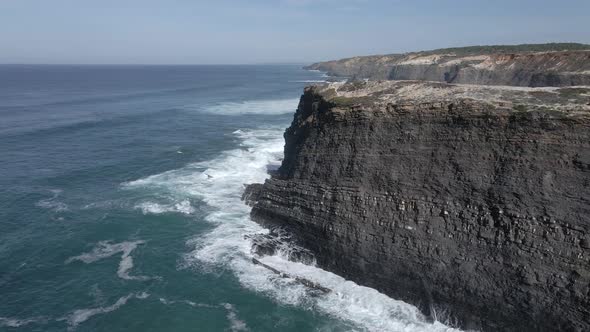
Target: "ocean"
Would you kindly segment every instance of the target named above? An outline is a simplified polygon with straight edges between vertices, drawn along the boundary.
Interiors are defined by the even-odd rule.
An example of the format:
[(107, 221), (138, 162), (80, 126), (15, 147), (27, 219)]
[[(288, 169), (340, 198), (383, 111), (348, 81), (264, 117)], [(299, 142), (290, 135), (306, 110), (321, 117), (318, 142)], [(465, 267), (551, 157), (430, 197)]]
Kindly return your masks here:
[(249, 235), (267, 231), (249, 219), (250, 208), (239, 200), (246, 184), (265, 181), (269, 168), (279, 166), (283, 151), (283, 132), (290, 123), (305, 85), (326, 80), (322, 73), (302, 70), (300, 65), (221, 66), (80, 66), (4, 65), (0, 67), (0, 331), (448, 331), (452, 329), (440, 323), (429, 324), (414, 307), (310, 265), (286, 261), (281, 254), (263, 258), (263, 262), (290, 274), (305, 277), (333, 290), (321, 295), (288, 278), (282, 278), (251, 261)]

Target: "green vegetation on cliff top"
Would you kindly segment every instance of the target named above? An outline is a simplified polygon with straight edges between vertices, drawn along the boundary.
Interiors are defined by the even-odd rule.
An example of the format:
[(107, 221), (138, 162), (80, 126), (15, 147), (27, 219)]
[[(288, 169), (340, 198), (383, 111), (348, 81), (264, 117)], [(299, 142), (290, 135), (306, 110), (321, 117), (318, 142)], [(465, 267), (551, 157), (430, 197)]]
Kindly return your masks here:
[(530, 52), (566, 51), (585, 50), (590, 50), (590, 45), (578, 43), (548, 43), (544, 44), (530, 44), (508, 45), (469, 46), (467, 47), (445, 48), (432, 50), (428, 51), (410, 52), (411, 53), (429, 54), (450, 53), (454, 53), (460, 56), (463, 55), (467, 55), (491, 53), (507, 53)]
[[(458, 56), (464, 56), (484, 54), (522, 53), (523, 52), (539, 52), (562, 51), (573, 51), (590, 50), (590, 44), (574, 43), (547, 43), (543, 44), (530, 44), (508, 45), (485, 45), (445, 48), (431, 50), (417, 51), (402, 53), (398, 53), (383, 55), (368, 55), (341, 59), (335, 61), (342, 61), (355, 58), (378, 58), (384, 56), (394, 56), (398, 57), (410, 54), (432, 55), (433, 54), (455, 54)], [(325, 62), (319, 62), (315, 64), (320, 64)], [(328, 63), (333, 61), (324, 61)]]

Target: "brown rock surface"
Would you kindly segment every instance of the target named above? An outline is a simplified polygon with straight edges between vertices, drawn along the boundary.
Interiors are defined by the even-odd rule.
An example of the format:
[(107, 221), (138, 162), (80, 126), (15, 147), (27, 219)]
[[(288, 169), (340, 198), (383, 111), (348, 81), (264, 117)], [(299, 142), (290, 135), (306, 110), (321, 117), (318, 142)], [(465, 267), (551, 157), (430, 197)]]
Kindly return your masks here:
[(501, 85), (540, 87), (538, 86), (567, 86), (590, 85), (590, 45), (574, 44), (543, 44), (535, 45), (472, 47), (387, 55), (365, 56), (315, 63), (305, 68), (324, 71), (330, 75), (363, 79), (415, 80), (434, 81), (462, 84)]

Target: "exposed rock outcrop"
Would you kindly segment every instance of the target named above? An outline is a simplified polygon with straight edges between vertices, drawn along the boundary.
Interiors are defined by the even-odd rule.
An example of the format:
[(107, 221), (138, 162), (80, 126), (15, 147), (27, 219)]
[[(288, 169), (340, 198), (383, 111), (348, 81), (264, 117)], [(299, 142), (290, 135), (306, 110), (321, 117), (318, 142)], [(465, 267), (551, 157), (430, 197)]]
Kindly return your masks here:
[(497, 331), (590, 331), (590, 88), (536, 88), (469, 86), (419, 82), (370, 81), (309, 87), (305, 91), (292, 123), (285, 133), (285, 157), (279, 170), (263, 184), (248, 188), (245, 198), (253, 205), (252, 218), (258, 222), (287, 229), (300, 245), (313, 253), (319, 266), (397, 298), (418, 305), (427, 313), (433, 308), (446, 310), (460, 321), (461, 327)]
[(362, 79), (419, 80), (466, 84), (503, 85), (536, 87), (545, 86), (565, 86), (590, 85), (590, 45), (574, 44), (544, 44), (540, 45), (531, 45), (459, 48), (402, 54), (356, 57), (334, 61), (320, 62), (305, 68), (324, 71), (333, 76), (341, 76)]

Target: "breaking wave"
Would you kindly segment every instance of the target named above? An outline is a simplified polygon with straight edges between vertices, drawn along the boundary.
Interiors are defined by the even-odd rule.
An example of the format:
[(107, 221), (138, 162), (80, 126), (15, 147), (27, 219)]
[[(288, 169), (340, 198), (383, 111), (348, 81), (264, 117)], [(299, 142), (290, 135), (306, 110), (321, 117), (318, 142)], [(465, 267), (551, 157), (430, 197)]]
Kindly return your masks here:
[(177, 203), (167, 205), (151, 202), (144, 202), (139, 204), (135, 206), (136, 209), (140, 209), (143, 214), (151, 214), (174, 213), (180, 213), (184, 214), (189, 215), (195, 212), (194, 208), (191, 204), (189, 200), (184, 200)]
[(264, 100), (254, 100), (239, 102), (225, 102), (213, 105), (205, 108), (204, 111), (209, 113), (225, 115), (254, 114), (282, 114), (294, 112), (300, 99), (296, 98), (294, 99)]
[[(416, 307), (390, 298), (373, 289), (361, 286), (317, 267), (289, 261), (284, 250), (279, 250), (276, 255), (263, 257), (260, 261), (288, 274), (292, 278), (284, 278), (259, 265), (252, 264), (252, 235), (270, 233), (266, 229), (249, 219), (250, 208), (241, 201), (244, 185), (251, 183), (262, 183), (269, 176), (267, 170), (269, 164), (279, 165), (284, 147), (283, 128), (268, 128), (256, 130), (240, 130), (233, 132), (241, 142), (240, 148), (223, 152), (218, 158), (209, 161), (191, 164), (181, 168), (123, 184), (127, 188), (148, 188), (173, 197), (181, 197), (180, 201), (188, 199), (200, 199), (209, 206), (205, 220), (214, 226), (213, 230), (203, 235), (196, 236), (187, 243), (193, 250), (185, 255), (185, 265), (190, 266), (207, 266), (230, 268), (243, 286), (273, 298), (280, 303), (302, 307), (311, 310), (319, 310), (325, 314), (350, 323), (362, 330), (369, 331), (452, 331), (453, 329), (439, 322), (429, 323)], [(304, 278), (333, 291), (326, 294), (319, 294), (298, 282), (295, 278)], [(228, 320), (234, 319), (236, 323), (232, 328), (236, 331), (247, 329), (228, 308)]]
[(296, 81), (292, 81), (290, 82), (299, 83), (325, 83), (329, 81), (325, 80), (298, 80)]

